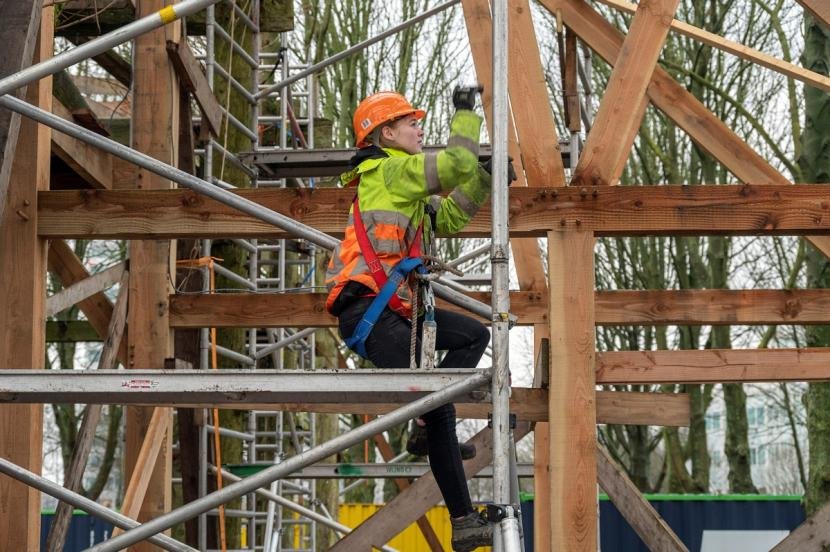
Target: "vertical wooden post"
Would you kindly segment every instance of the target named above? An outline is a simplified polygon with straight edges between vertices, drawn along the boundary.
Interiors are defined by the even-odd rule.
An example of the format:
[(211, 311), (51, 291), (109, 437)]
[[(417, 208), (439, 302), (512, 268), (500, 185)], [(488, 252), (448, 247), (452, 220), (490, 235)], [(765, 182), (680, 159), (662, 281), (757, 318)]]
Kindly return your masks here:
[[(178, 155), (179, 87), (166, 51), (166, 40), (180, 41), (181, 25), (177, 22), (136, 38), (134, 46), (134, 91), (132, 127), (132, 147), (166, 163), (176, 166)], [(169, 326), (168, 294), (171, 290), (170, 281), (174, 274), (175, 248), (173, 241), (133, 241), (130, 245), (130, 299), (128, 321), (128, 368), (163, 368), (165, 358), (171, 357), (173, 340)], [(172, 499), (171, 483), (172, 467), (172, 419), (166, 422), (167, 434), (155, 464), (138, 519), (143, 522), (170, 510)], [(153, 412), (152, 408), (129, 407), (127, 413), (125, 477), (131, 479)], [(139, 189), (163, 189), (172, 187), (170, 182), (144, 170), (136, 172), (135, 187)], [(144, 0), (137, 4), (137, 19), (154, 13), (172, 2), (165, 0)], [(156, 550), (151, 544), (143, 543), (134, 550)], [(168, 409), (166, 415), (173, 416)]]
[[(550, 433), (549, 422), (536, 422), (533, 427), (534, 437), (534, 530), (533, 550), (541, 551), (550, 549), (551, 536), (550, 525), (550, 489), (551, 485), (550, 462)], [(548, 325), (538, 324), (534, 326), (534, 359), (539, 359), (542, 352), (541, 341), (550, 337), (550, 329)], [(541, 373), (543, 369), (536, 361), (533, 387), (542, 387), (545, 374)], [(545, 368), (545, 370), (549, 370), (549, 359)], [(549, 354), (549, 345), (546, 346)]]
[[(0, 201), (5, 201), (5, 216), (0, 224), (0, 269), (3, 273), (0, 284), (0, 365), (6, 368), (43, 368), (45, 355), (46, 252), (48, 243), (37, 235), (37, 191), (49, 189), (50, 129), (22, 117), (7, 193)], [(40, 492), (7, 477), (0, 477), (0, 550), (35, 552), (40, 550)], [(0, 456), (33, 472), (40, 473), (42, 460), (42, 404), (0, 406)], [(52, 7), (42, 10), (42, 23), (34, 57), (36, 62), (51, 57), (53, 49), (53, 18)], [(26, 101), (47, 110), (51, 111), (52, 85), (51, 77), (31, 84), (26, 91)]]
[(551, 346), (549, 403), (551, 491), (550, 498), (551, 551), (596, 552), (597, 546), (596, 396), (595, 387), (594, 268), (593, 261), (594, 239), (592, 231), (567, 226), (561, 230), (548, 232), (550, 292), (550, 320)]

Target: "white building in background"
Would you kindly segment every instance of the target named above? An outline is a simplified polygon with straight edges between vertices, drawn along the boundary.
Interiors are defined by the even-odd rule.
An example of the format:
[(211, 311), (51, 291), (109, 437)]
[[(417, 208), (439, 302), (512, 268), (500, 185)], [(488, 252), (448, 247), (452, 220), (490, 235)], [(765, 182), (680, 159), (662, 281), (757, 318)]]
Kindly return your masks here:
[[(803, 490), (791, 425), (784, 406), (784, 396), (778, 384), (745, 385), (747, 396), (747, 414), (750, 461), (753, 482), (761, 494), (792, 495), (801, 495)], [(728, 464), (724, 450), (726, 433), (726, 419), (725, 404), (719, 392), (707, 409), (706, 422), (708, 444), (711, 460), (710, 479), (712, 493), (725, 494), (729, 493), (728, 476)], [(807, 440), (804, 408), (802, 399), (806, 384), (788, 384), (790, 402), (795, 412), (796, 431), (805, 467), (808, 460)]]

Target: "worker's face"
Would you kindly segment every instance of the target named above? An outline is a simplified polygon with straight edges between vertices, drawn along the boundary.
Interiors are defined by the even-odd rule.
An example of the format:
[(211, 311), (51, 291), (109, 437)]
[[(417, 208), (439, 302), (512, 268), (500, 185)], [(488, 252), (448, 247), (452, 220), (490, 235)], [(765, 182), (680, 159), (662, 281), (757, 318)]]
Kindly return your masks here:
[(423, 148), (423, 139), (424, 133), (421, 128), (419, 120), (413, 115), (409, 115), (398, 120), (382, 129), (382, 133), (384, 145), (405, 151), (410, 154), (414, 154), (421, 153)]

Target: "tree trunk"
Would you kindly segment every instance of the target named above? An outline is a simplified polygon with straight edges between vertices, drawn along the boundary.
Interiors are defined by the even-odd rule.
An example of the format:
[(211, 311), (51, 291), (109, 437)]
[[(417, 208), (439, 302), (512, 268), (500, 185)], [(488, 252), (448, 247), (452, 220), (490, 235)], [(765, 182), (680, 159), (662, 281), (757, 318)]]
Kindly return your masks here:
[[(808, 515), (812, 514), (830, 499), (830, 383), (811, 383), (806, 395), (807, 425), (809, 444), (809, 476), (804, 502)], [(830, 124), (830, 95), (815, 88), (805, 86), (805, 123), (803, 137), (803, 151), (799, 161), (805, 181), (813, 183), (830, 183), (830, 138), (826, 130)], [(805, 12), (805, 47), (802, 57), (802, 63), (805, 68), (827, 75), (830, 64), (830, 31)], [(807, 265), (808, 287), (823, 288), (830, 287), (829, 259), (809, 246)], [(830, 345), (830, 326), (807, 326), (807, 345), (825, 347)]]

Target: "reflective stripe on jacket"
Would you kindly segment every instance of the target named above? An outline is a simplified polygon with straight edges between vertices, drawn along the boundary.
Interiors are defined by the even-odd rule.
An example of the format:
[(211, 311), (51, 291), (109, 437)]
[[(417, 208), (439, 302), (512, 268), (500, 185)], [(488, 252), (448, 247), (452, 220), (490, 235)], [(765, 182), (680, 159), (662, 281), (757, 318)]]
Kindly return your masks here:
[[(383, 148), (388, 157), (367, 159), (340, 178), (345, 184), (359, 176), (358, 196), (362, 219), (369, 238), (387, 274), (408, 252), (418, 226), (424, 221), (424, 242), (431, 240), (430, 218), (423, 219), (427, 203), (436, 210), (436, 231), (445, 234), (456, 233), (468, 223), (489, 194), (491, 176), (478, 165), (479, 136), (482, 119), (472, 111), (458, 110), (452, 120), (450, 137), (445, 149), (437, 153), (411, 155), (397, 149)], [(329, 311), (344, 286), (350, 281), (356, 281), (377, 293), (379, 290), (362, 256), (355, 234), (351, 209), (344, 238), (334, 251), (328, 266), (326, 284), (329, 290), (326, 307)], [(409, 286), (401, 284), (398, 293), (408, 310), (411, 294)], [(446, 198), (436, 194), (446, 191), (450, 192)]]

